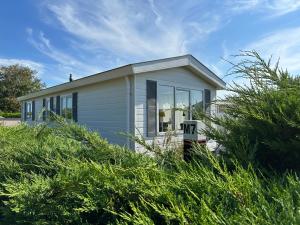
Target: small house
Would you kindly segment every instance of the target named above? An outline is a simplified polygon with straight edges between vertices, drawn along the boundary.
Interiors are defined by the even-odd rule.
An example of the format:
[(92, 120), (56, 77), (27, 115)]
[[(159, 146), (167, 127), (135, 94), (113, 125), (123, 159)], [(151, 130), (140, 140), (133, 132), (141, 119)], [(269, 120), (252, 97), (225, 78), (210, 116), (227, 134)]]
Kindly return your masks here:
[[(149, 142), (154, 140), (161, 144), (167, 132), (174, 131), (174, 138), (180, 142), (183, 136), (183, 121), (193, 119), (194, 108), (199, 107), (207, 111), (213, 110), (210, 103), (216, 98), (216, 91), (225, 88), (225, 82), (190, 54), (182, 56), (137, 63), (131, 64), (51, 87), (18, 98), (22, 106), (22, 121), (29, 123), (48, 121), (49, 112), (52, 111), (68, 120), (72, 120), (100, 133), (100, 135), (112, 143), (126, 146), (137, 151), (142, 148), (128, 137), (122, 136), (119, 132), (124, 132), (136, 136), (142, 136)], [(40, 113), (44, 107), (45, 113)]]

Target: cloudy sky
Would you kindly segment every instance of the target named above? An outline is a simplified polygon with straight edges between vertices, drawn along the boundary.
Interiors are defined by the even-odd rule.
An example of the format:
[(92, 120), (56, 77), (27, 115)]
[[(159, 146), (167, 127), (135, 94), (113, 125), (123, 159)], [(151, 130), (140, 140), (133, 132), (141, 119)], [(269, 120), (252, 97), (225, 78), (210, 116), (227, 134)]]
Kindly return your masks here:
[[(38, 74), (48, 87), (68, 80), (68, 74), (72, 73), (77, 78), (123, 65), (141, 61), (187, 54), (192, 54), (222, 78), (225, 74), (229, 66), (221, 58), (230, 59), (231, 54), (236, 54), (241, 50), (250, 50), (255, 49), (265, 57), (273, 56), (280, 57), (281, 66), (296, 74), (300, 73), (300, 0), (154, 0), (21, 0), (2, 0), (0, 10), (0, 65), (6, 65), (18, 63), (29, 66), (39, 72)], [(229, 83), (231, 78), (224, 78)]]

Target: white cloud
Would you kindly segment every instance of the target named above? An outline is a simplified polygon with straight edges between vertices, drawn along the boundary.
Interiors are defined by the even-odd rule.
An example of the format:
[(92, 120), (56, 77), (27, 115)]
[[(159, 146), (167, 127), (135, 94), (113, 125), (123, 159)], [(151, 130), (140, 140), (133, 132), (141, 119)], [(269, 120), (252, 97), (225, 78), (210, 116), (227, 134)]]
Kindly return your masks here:
[[(195, 0), (185, 1), (183, 5), (181, 0), (165, 1), (150, 0), (144, 1), (112, 0), (108, 1), (104, 0), (66, 0), (62, 1), (56, 0), (46, 0), (42, 7), (46, 7), (47, 21), (49, 25), (49, 18), (53, 18), (51, 24), (65, 32), (70, 40), (68, 48), (60, 49), (43, 33), (36, 35), (32, 29), (27, 29), (30, 41), (38, 50), (58, 63), (56, 69), (65, 74), (72, 73), (85, 75), (91, 73), (97, 72), (108, 67), (114, 67), (121, 64), (132, 62), (184, 54), (196, 48), (196, 44), (200, 46), (213, 33), (225, 26), (236, 15), (247, 12), (254, 13), (267, 18), (282, 16), (300, 9), (300, 0), (227, 0), (217, 3), (210, 1), (201, 1)], [(281, 56), (282, 65), (287, 67), (292, 71), (300, 70), (296, 62), (300, 59), (299, 33), (298, 28), (279, 31), (268, 35), (249, 45), (244, 49), (258, 49), (266, 55)], [(226, 73), (224, 60), (216, 63), (208, 63), (220, 76)], [(230, 53), (224, 41), (222, 45), (223, 55), (226, 59)], [(71, 47), (77, 54), (72, 54)], [(80, 53), (84, 57), (79, 57)]]
[[(295, 75), (300, 75), (300, 27), (293, 27), (295, 28), (290, 28), (276, 31), (268, 34), (253, 42), (244, 47), (243, 50), (255, 50), (267, 61), (272, 55), (273, 63), (275, 63), (279, 58), (280, 62), (279, 66), (283, 69), (286, 69), (290, 72)], [(233, 85), (233, 81), (234, 82), (240, 85), (249, 85), (249, 81), (243, 78), (232, 75), (224, 78), (228, 86)], [(230, 53), (224, 42), (223, 42), (223, 51), (225, 59), (229, 60), (235, 64), (240, 58), (227, 57), (231, 54), (238, 54), (238, 50), (232, 50)], [(222, 71), (226, 73), (226, 70), (231, 67), (228, 63), (220, 61), (213, 66), (213, 70), (220, 73)], [(229, 92), (223, 91), (218, 91), (218, 97), (223, 98)]]
[(288, 13), (296, 11), (300, 9), (300, 1), (298, 0), (274, 0), (272, 1), (267, 1), (266, 6), (272, 13), (271, 17), (272, 16), (279, 16), (284, 15)]
[(49, 39), (45, 37), (44, 32), (40, 32), (36, 38), (32, 29), (28, 27), (27, 31), (29, 36), (28, 40), (37, 50), (51, 58), (53, 60), (59, 63), (56, 67), (60, 71), (64, 71), (68, 74), (71, 73), (75, 74), (75, 78), (78, 78), (77, 74), (85, 75), (93, 73), (99, 72), (100, 69), (93, 66), (80, 61), (74, 57), (56, 48), (51, 44)]
[(289, 13), (296, 11), (300, 9), (300, 1), (298, 0), (226, 0), (226, 1), (225, 5), (233, 11), (236, 12), (241, 13), (247, 11), (255, 11), (266, 14), (267, 17), (273, 17), (282, 16)]
[(224, 19), (221, 15), (208, 13), (203, 13), (205, 14), (202, 14), (200, 21), (197, 21), (187, 22), (186, 25), (189, 26), (190, 30), (193, 30), (194, 34), (194, 38), (201, 40), (201, 38), (205, 38), (209, 36), (209, 34), (210, 34), (220, 29), (222, 25), (223, 23), (224, 25)]
[(148, 19), (156, 17), (156, 25), (160, 24), (161, 18), (155, 8), (152, 0), (152, 11), (149, 10), (150, 7), (146, 7), (140, 4), (135, 5), (131, 4), (127, 4), (123, 1), (114, 0), (112, 1), (96, 1), (88, 5), (81, 2), (77, 4), (73, 2), (67, 1), (63, 3), (56, 3), (51, 2), (48, 7), (66, 31), (74, 35), (90, 45), (95, 49), (107, 49), (117, 54), (127, 54), (137, 56), (143, 56), (148, 55), (155, 56), (159, 55), (161, 56), (182, 54), (186, 52), (184, 45), (184, 34), (181, 28), (174, 24), (168, 27), (168, 30), (164, 30), (163, 25), (153, 27), (153, 21)]
[(146, 59), (171, 56), (185, 54), (188, 50), (187, 44), (194, 40), (196, 36), (200, 39), (217, 30), (222, 21), (219, 17), (206, 13), (205, 17), (200, 18), (202, 21), (193, 22), (185, 17), (190, 16), (189, 12), (195, 4), (190, 3), (178, 9), (180, 11), (173, 12), (170, 5), (157, 1), (152, 0), (146, 1), (135, 1), (135, 2), (115, 0), (107, 1), (100, 0), (91, 2), (78, 1), (76, 2), (67, 0), (63, 2), (59, 1), (49, 1), (47, 7), (57, 20), (62, 28), (79, 40), (85, 48), (92, 49), (94, 53), (104, 50), (123, 58), (132, 57), (142, 59)]
[(252, 43), (245, 47), (246, 50), (252, 50), (252, 49), (256, 50), (266, 58), (268, 58), (272, 55), (274, 59), (280, 58), (280, 64), (283, 68), (287, 68), (291, 72), (295, 72), (299, 73), (300, 71), (300, 27), (291, 28), (277, 31), (271, 33)]
[(32, 69), (33, 70), (37, 71), (39, 73), (36, 75), (41, 76), (43, 74), (44, 70), (44, 65), (41, 63), (30, 60), (24, 59), (6, 58), (0, 58), (0, 66), (8, 66), (10, 65), (19, 64), (23, 66), (26, 66)]
[[(184, 4), (179, 0), (175, 0), (171, 2), (165, 2), (153, 0), (144, 1), (102, 0), (89, 1), (79, 0), (75, 1), (67, 0), (63, 1), (53, 0), (45, 0), (41, 5), (45, 22), (60, 30), (66, 44), (63, 48), (58, 48), (54, 39), (50, 40), (46, 33), (36, 31), (31, 28), (27, 28), (28, 40), (36, 49), (57, 63), (55, 64), (47, 64), (47, 74), (51, 80), (64, 81), (67, 74), (72, 73), (76, 78), (133, 62), (180, 55), (187, 53), (194, 43), (198, 44), (203, 41), (212, 33), (218, 30), (225, 23), (221, 16), (215, 11), (210, 13), (204, 9), (198, 0), (191, 0)], [(177, 7), (180, 3), (181, 7)]]
[(229, 7), (230, 7), (231, 10), (239, 12), (253, 9), (255, 8), (263, 2), (262, 0), (227, 0), (225, 4)]

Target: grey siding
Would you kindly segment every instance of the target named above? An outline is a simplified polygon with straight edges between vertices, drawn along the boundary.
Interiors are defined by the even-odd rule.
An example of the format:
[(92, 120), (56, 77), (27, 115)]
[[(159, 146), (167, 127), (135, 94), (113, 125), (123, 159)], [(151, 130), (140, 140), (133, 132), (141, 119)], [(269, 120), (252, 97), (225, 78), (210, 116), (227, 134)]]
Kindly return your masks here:
[[(78, 92), (78, 123), (86, 126), (90, 129), (98, 132), (102, 137), (106, 138), (109, 142), (121, 145), (128, 144), (128, 139), (117, 133), (122, 132), (129, 132), (128, 123), (129, 125), (128, 116), (128, 99), (130, 89), (129, 88), (124, 77), (122, 78), (106, 81), (92, 85), (69, 90), (65, 92), (54, 93), (52, 95), (40, 97), (35, 99), (36, 109), (36, 119), (38, 122), (42, 122), (42, 116), (41, 112), (42, 108), (43, 98), (55, 97), (58, 95), (62, 96), (71, 94), (74, 92)], [(31, 121), (27, 121), (28, 123), (32, 123)]]
[[(157, 85), (168, 85), (176, 87), (198, 90), (204, 91), (205, 88), (211, 90), (211, 101), (215, 100), (216, 94), (216, 89), (191, 71), (183, 67), (175, 68), (143, 73), (126, 77), (105, 81), (91, 85), (84, 86), (53, 94), (35, 98), (36, 110), (36, 117), (37, 121), (42, 122), (42, 114), (41, 114), (43, 98), (45, 98), (68, 95), (77, 92), (78, 94), (78, 123), (86, 126), (90, 129), (99, 132), (102, 137), (106, 138), (109, 142), (121, 145), (129, 144), (129, 140), (117, 133), (122, 132), (131, 132), (137, 136), (142, 135), (150, 143), (154, 138), (147, 138), (147, 133), (146, 88), (146, 81), (149, 80), (157, 81)], [(163, 134), (158, 134), (154, 139), (158, 144), (162, 144), (165, 138)], [(182, 142), (182, 133), (178, 132), (173, 139), (176, 144)], [(132, 144), (130, 147), (139, 151), (144, 149), (137, 144)], [(214, 110), (212, 106), (212, 111)]]
[(103, 137), (108, 139), (110, 142), (122, 145), (126, 144), (127, 140), (124, 136), (117, 134), (119, 132), (128, 132), (128, 115), (127, 111), (129, 107), (127, 103), (127, 95), (129, 95), (126, 82), (124, 78), (120, 78), (120, 79), (103, 82), (99, 84), (78, 89), (78, 123), (83, 124), (90, 128), (90, 129), (98, 131)]

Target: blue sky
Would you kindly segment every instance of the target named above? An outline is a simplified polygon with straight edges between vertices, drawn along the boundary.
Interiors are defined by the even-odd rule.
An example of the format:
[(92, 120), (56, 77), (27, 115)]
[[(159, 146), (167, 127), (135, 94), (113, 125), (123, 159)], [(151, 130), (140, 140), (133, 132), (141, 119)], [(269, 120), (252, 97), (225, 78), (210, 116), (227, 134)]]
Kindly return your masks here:
[[(70, 72), (77, 78), (130, 63), (185, 54), (192, 54), (221, 77), (226, 73), (228, 66), (221, 58), (230, 59), (230, 55), (237, 54), (239, 50), (249, 50), (256, 49), (264, 57), (268, 57), (272, 54), (275, 58), (280, 57), (282, 67), (295, 74), (300, 72), (300, 0), (294, 0), (178, 0), (49, 0), (2, 0), (0, 11), (0, 65), (19, 63), (30, 67), (39, 71), (38, 76), (49, 86), (67, 81)], [(231, 78), (224, 79), (229, 83)]]

